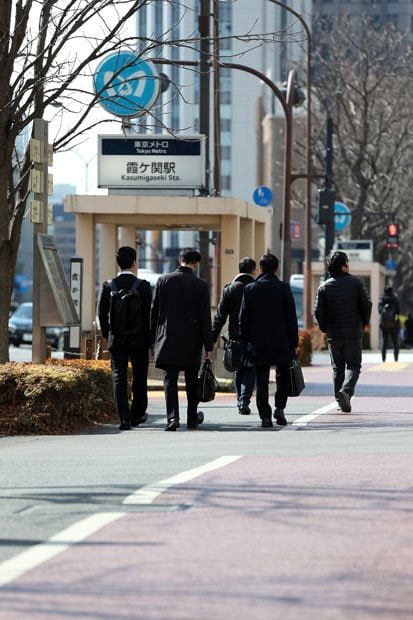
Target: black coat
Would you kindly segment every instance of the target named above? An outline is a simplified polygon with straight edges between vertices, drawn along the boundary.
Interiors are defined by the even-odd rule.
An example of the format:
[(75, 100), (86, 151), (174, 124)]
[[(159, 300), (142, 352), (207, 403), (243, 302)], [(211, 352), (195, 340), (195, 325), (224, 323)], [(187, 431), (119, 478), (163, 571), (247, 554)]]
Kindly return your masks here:
[[(149, 348), (150, 342), (150, 312), (152, 297), (151, 287), (149, 282), (145, 280), (141, 280), (138, 291), (141, 302), (142, 316), (142, 330), (137, 334), (132, 336), (115, 336), (111, 334), (109, 322), (110, 298), (111, 289), (107, 281), (104, 282), (102, 288), (98, 305), (98, 313), (102, 336), (108, 340), (108, 346), (109, 350), (120, 350), (142, 348), (142, 347)], [(131, 272), (122, 273), (113, 279), (119, 290), (124, 289), (129, 290), (136, 278)]]
[(225, 286), (214, 316), (212, 327), (213, 340), (216, 341), (228, 317), (228, 329), (229, 337), (235, 339), (239, 338), (239, 317), (244, 287), (248, 284), (254, 282), (254, 278), (251, 274), (239, 273), (231, 283)]
[(314, 315), (321, 330), (326, 333), (328, 339), (337, 340), (355, 339), (362, 336), (364, 327), (368, 325), (370, 320), (372, 304), (367, 291), (360, 278), (347, 273), (343, 272), (335, 276), (328, 278), (318, 289), (315, 302)]
[(176, 271), (160, 277), (156, 286), (151, 314), (151, 340), (155, 349), (155, 365), (160, 368), (164, 368), (169, 365), (177, 366), (182, 369), (189, 368), (200, 368), (202, 347), (207, 351), (212, 351), (213, 347), (211, 324), (211, 314), (209, 292), (207, 283), (195, 275), (190, 267), (179, 267)]
[(385, 305), (394, 306), (395, 311), (395, 315), (397, 316), (395, 329), (398, 330), (400, 326), (399, 316), (400, 312), (400, 303), (396, 295), (392, 292), (390, 293), (383, 293), (379, 301), (378, 309), (380, 316), (380, 327), (383, 328), (383, 321), (381, 313)]
[(279, 280), (277, 276), (269, 274), (261, 275), (252, 283), (245, 286), (240, 315), (240, 327), (242, 339), (252, 343), (255, 353), (254, 361), (256, 366), (267, 365), (289, 365), (293, 359), (294, 350), (298, 345), (298, 329), (295, 304), (289, 285)]

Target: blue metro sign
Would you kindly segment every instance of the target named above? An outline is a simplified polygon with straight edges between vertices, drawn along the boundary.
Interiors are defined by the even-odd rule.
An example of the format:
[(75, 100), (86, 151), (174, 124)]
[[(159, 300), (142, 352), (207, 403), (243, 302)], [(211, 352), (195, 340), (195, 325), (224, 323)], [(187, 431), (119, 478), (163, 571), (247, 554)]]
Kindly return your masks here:
[(94, 78), (94, 86), (99, 102), (105, 110), (116, 116), (133, 118), (142, 115), (153, 106), (158, 96), (160, 87), (158, 74), (153, 63), (130, 51), (120, 51), (105, 57), (97, 69)]

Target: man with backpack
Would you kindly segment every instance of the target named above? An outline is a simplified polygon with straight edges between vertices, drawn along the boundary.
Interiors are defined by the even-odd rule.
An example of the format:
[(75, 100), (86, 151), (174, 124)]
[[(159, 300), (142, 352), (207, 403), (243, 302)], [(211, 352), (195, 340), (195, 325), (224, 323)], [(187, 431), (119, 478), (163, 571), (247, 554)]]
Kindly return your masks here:
[(381, 341), (381, 350), (383, 363), (386, 359), (387, 342), (390, 335), (393, 346), (394, 361), (398, 361), (399, 349), (399, 337), (400, 323), (399, 319), (400, 309), (400, 304), (398, 299), (394, 293), (392, 287), (389, 286), (384, 289), (384, 292), (379, 301), (378, 308), (380, 316)]
[[(128, 246), (119, 247), (116, 257), (120, 270), (116, 277), (103, 283), (98, 306), (98, 314), (103, 338), (108, 341), (110, 355), (115, 403), (120, 420), (119, 430), (128, 430), (146, 421), (148, 417), (146, 410), (148, 402), (147, 389), (147, 379), (149, 359), (150, 335), (150, 313), (152, 293), (149, 282), (136, 278), (136, 250)], [(130, 409), (128, 399), (128, 364), (130, 359), (132, 367), (132, 403)]]
[[(229, 339), (236, 340), (240, 339), (239, 316), (244, 288), (248, 284), (254, 282), (255, 278), (256, 264), (255, 260), (249, 257), (245, 257), (239, 261), (239, 273), (235, 277), (231, 283), (225, 286), (214, 316), (212, 328), (213, 338), (215, 343), (228, 317), (228, 333)], [(251, 411), (249, 406), (253, 391), (255, 386), (256, 374), (253, 360), (248, 357), (248, 351), (245, 350), (241, 361), (241, 366), (234, 371), (234, 382), (236, 387), (238, 412), (242, 415), (249, 415)]]

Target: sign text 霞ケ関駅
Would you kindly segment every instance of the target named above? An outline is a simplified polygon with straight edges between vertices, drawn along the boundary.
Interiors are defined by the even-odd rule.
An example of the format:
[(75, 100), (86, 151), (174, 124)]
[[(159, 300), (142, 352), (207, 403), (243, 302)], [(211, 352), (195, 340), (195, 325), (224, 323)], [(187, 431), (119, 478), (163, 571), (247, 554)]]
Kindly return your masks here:
[(126, 137), (99, 135), (98, 187), (119, 188), (143, 188), (147, 189), (160, 188), (200, 188), (204, 186), (205, 172), (205, 143), (203, 135), (193, 135), (180, 139), (158, 134)]

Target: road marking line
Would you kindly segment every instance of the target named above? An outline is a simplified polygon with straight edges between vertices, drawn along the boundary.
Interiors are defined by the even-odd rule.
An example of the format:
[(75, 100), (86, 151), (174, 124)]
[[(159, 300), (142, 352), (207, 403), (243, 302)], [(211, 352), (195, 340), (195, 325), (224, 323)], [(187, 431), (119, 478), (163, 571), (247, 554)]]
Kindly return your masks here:
[(123, 500), (122, 504), (150, 504), (163, 492), (172, 486), (187, 482), (201, 475), (215, 470), (225, 466), (241, 458), (239, 454), (238, 456), (223, 456), (216, 459), (203, 465), (180, 473), (167, 479), (151, 484), (144, 486), (128, 496)]
[(327, 405), (316, 410), (310, 414), (307, 414), (299, 418), (292, 423), (292, 426), (306, 426), (309, 422), (313, 420), (319, 416), (327, 413), (334, 409), (338, 406), (336, 401)]
[(0, 588), (38, 566), (63, 552), (72, 546), (82, 541), (110, 523), (125, 515), (125, 512), (116, 512), (112, 513), (97, 513), (73, 524), (50, 538), (46, 541), (38, 544), (1, 563), (0, 564)]

